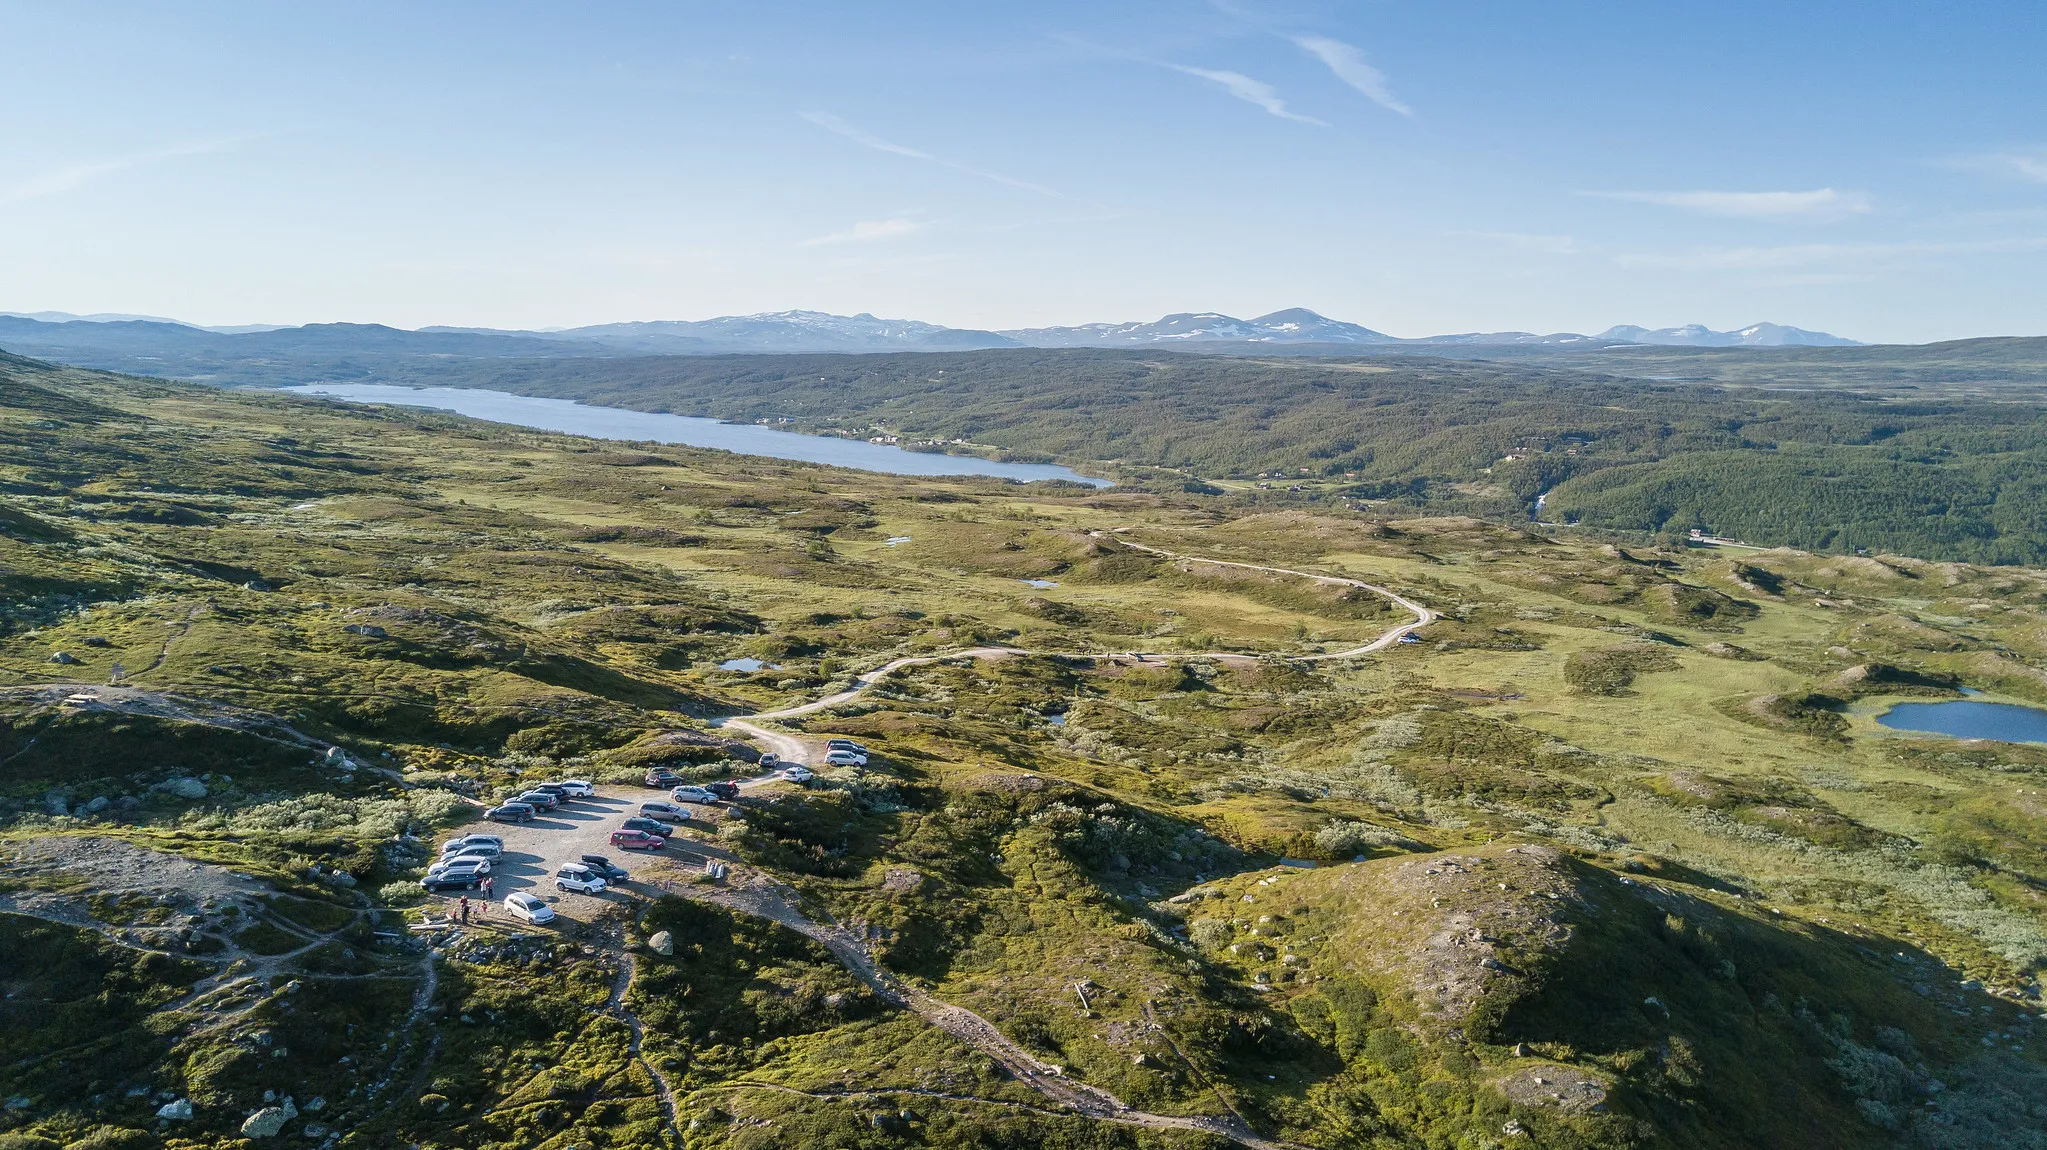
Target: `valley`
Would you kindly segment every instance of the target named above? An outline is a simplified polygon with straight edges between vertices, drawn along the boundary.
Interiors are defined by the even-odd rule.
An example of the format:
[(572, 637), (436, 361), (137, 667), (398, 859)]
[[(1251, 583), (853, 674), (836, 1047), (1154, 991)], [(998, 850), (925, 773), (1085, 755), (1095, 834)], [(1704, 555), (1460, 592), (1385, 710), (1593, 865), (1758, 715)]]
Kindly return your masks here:
[[(399, 407), (365, 407), (113, 375), (0, 359), (0, 901), (1, 1146), (224, 1147), (1229, 1146), (2039, 1145), (2047, 915), (2041, 747), (1897, 732), (1876, 721), (1891, 703), (1962, 697), (2047, 704), (2047, 577), (2033, 567), (1573, 534), (1419, 506), (1205, 493), (1124, 473), (1117, 487), (877, 474), (665, 444), (592, 440)], [(545, 779), (590, 778), (598, 795), (504, 832), (500, 889), (548, 899), (554, 922), (448, 921), (455, 902), (416, 884), (441, 839), (484, 828), (483, 807)], [(653, 768), (690, 780), (746, 779), (737, 798), (695, 811), (661, 853), (608, 848)], [(556, 867), (594, 850), (628, 873), (596, 897), (550, 889)], [(827, 737), (864, 743), (866, 766), (824, 764)], [(807, 783), (755, 766), (763, 750), (807, 763)]]

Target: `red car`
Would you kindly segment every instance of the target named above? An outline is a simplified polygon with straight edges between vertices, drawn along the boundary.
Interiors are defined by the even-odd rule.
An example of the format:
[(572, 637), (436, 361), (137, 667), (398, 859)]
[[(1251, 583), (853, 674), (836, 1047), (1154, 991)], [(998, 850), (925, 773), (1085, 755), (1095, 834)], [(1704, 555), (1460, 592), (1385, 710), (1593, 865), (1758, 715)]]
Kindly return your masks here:
[(635, 849), (658, 850), (665, 846), (666, 839), (637, 830), (621, 830), (613, 832), (610, 836), (611, 845), (626, 849)]

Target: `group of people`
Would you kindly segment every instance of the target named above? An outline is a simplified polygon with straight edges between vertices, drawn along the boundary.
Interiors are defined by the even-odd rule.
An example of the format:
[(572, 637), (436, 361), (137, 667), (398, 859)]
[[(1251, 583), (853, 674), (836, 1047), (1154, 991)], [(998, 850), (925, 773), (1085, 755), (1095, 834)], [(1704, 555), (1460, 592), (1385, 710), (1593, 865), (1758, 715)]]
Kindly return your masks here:
[[(487, 876), (481, 880), (481, 890), (483, 898), (474, 905), (475, 914), (480, 919), (486, 914), (493, 888), (493, 880)], [(465, 924), (471, 921), (472, 903), (468, 896), (464, 896), (459, 899), (459, 920)]]

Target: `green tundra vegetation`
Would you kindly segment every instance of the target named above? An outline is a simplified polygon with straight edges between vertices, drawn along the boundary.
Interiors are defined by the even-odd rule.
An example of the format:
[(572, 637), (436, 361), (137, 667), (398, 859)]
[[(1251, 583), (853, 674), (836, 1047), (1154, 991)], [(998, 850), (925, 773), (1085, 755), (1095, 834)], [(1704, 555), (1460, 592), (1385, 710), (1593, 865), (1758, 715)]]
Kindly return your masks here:
[[(390, 361), (367, 373), (380, 381), (482, 387), (624, 407), (748, 421), (779, 420), (798, 430), (868, 437), (882, 431), (931, 450), (975, 451), (1015, 460), (1058, 460), (1158, 492), (1241, 492), (1391, 513), (1470, 514), (1507, 522), (1548, 521), (1604, 530), (1681, 536), (1695, 528), (1749, 542), (1828, 552), (1882, 551), (1978, 563), (2047, 563), (2047, 408), (2042, 408), (2038, 365), (2016, 369), (2026, 386), (1977, 387), (2029, 341), (1997, 341), (1997, 355), (1909, 348), (1784, 349), (1717, 356), (1688, 349), (1624, 349), (1607, 358), (1537, 357), (1500, 362), (1385, 355), (1355, 359), (1249, 358), (1164, 352), (1019, 349), (946, 354), (653, 357), (605, 359)], [(1850, 382), (1806, 386), (1795, 381), (1804, 365), (1837, 365)], [(1700, 376), (1662, 361), (1681, 352), (1728, 370)], [(1955, 381), (1953, 386), (1889, 386), (1895, 375)]]
[[(51, 367), (10, 356), (0, 368), (0, 1148), (260, 1146), (243, 1128), (294, 1103), (282, 1141), (324, 1147), (1219, 1147), (1228, 1139), (1170, 1118), (1238, 1119), (1268, 1145), (1319, 1147), (2047, 1147), (2047, 749), (1899, 733), (1875, 722), (1891, 702), (1958, 695), (2047, 704), (2047, 575), (2001, 541), (1918, 547), (1730, 549), (1518, 525), (1395, 498), (1365, 506), (1141, 481), (1112, 489), (879, 475)], [(1112, 1092), (1146, 1122), (1070, 1111), (968, 1041), (890, 1003), (837, 949), (680, 880), (586, 922), (419, 947), (417, 877), (435, 838), (517, 783), (574, 773), (618, 785), (659, 764), (701, 778), (739, 770), (713, 719), (821, 699), (891, 660), (996, 646), (1016, 653), (905, 666), (846, 702), (781, 724), (789, 735), (859, 739), (873, 760), (758, 789), (689, 830), (775, 884), (811, 923), (836, 923), (901, 987), (972, 1011), (1070, 1081)], [(1654, 391), (1668, 411), (1539, 421), (1549, 384), (1484, 364), (1429, 395), (1495, 415), (1433, 441), (1415, 379), (1358, 369), (1324, 412), (1379, 405), (1392, 432), (1327, 460), (1494, 463), (1498, 483), (1628, 506), (1663, 489), (1628, 472), (1706, 459), (1654, 444), (1741, 440), (1725, 404), (1781, 429), (1773, 460), (1843, 452), (1906, 484), (1916, 468), (2021, 477), (2032, 411)], [(1335, 368), (1269, 366), (1197, 453), (1249, 434), (1343, 436), (1284, 399)], [(1165, 380), (1116, 418), (1040, 408), (1080, 436), (1173, 435)], [(1346, 655), (1409, 616), (1371, 591), (1186, 557), (1352, 576), (1439, 611), (1413, 641)], [(1212, 370), (1104, 355), (1098, 390)], [(1569, 434), (1612, 467), (1539, 477)], [(1548, 428), (1552, 450), (1506, 464), (1517, 419)]]

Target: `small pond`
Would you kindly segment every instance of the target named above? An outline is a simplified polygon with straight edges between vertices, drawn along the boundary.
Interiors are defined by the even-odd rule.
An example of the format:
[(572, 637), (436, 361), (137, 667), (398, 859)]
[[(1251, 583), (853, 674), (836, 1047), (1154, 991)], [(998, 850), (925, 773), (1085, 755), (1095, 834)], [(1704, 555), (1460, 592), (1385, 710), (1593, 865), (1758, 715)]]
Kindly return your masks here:
[(1896, 704), (1876, 719), (1879, 724), (1893, 729), (2013, 742), (2047, 743), (2047, 710), (2018, 705), (1964, 699), (1938, 702)]
[(1055, 588), (1059, 586), (1058, 582), (1042, 579), (1024, 579), (1019, 581), (1035, 588), (1042, 589)]
[(749, 657), (740, 657), (726, 660), (717, 665), (719, 670), (731, 671), (754, 672), (763, 669), (779, 670), (783, 669), (782, 665), (765, 663), (761, 660)]

